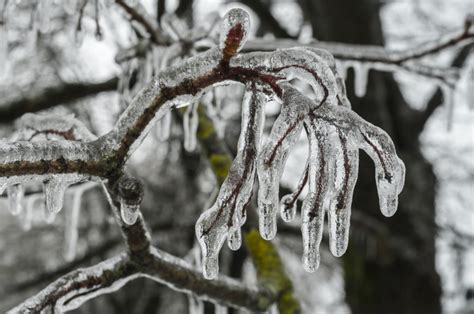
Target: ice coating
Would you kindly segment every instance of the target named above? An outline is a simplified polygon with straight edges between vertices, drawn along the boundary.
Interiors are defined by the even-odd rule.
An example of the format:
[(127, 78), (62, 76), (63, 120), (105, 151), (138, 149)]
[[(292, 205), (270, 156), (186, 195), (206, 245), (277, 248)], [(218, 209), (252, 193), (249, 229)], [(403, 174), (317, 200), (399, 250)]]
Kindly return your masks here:
[(199, 117), (197, 111), (200, 102), (194, 102), (189, 105), (183, 117), (184, 144), (184, 147), (188, 152), (195, 151), (197, 142), (196, 138), (196, 134), (198, 127)]
[(250, 18), (248, 14), (245, 10), (238, 8), (233, 8), (227, 12), (223, 18), (220, 31), (221, 31), (219, 41), (219, 48), (223, 51), (226, 58), (230, 58), (241, 50), (247, 39), (249, 33), (250, 25)]
[(251, 196), (255, 174), (255, 161), (263, 127), (264, 114), (263, 107), (267, 98), (265, 94), (259, 91), (253, 86), (248, 86), (243, 98), (242, 111), (242, 129), (239, 139), (237, 154), (231, 166), (228, 176), (221, 187), (216, 201), (213, 206), (201, 215), (196, 225), (196, 234), (202, 250), (203, 258), (203, 268), (204, 276), (209, 279), (215, 278), (218, 273), (218, 254), (226, 238), (229, 237), (229, 246), (233, 249), (240, 247), (241, 240), (240, 229), (245, 219), (245, 208)]
[(259, 225), (260, 234), (263, 238), (268, 240), (273, 239), (276, 233), (276, 222), (279, 205), (279, 184), (286, 161), (290, 150), (296, 142), (300, 134), (303, 127), (302, 123), (309, 109), (307, 102), (303, 103), (297, 99), (298, 95), (294, 89), (288, 88), (283, 92), (281, 111), (273, 126), (270, 134), (258, 157), (258, 164), (257, 168), (259, 184), (258, 199)]
[(13, 184), (9, 186), (8, 185), (7, 192), (8, 194), (9, 208), (12, 215), (17, 215), (21, 213), (23, 209), (24, 197), (24, 189), (22, 185), (20, 184)]
[(140, 210), (140, 205), (138, 204), (127, 204), (126, 200), (121, 200), (120, 209), (121, 219), (122, 217), (123, 222), (127, 224), (128, 225), (134, 225), (137, 220), (140, 213), (139, 208)]

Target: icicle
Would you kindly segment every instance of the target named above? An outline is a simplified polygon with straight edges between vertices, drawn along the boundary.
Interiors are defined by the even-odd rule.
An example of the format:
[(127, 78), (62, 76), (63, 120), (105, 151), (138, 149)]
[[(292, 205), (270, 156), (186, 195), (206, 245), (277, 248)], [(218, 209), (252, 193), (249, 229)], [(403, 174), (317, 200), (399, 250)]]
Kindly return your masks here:
[(143, 80), (145, 84), (151, 81), (153, 77), (154, 65), (153, 52), (148, 52), (146, 55), (146, 57), (144, 63), (143, 76)]
[(195, 150), (197, 141), (196, 138), (196, 133), (198, 128), (199, 118), (197, 110), (199, 105), (199, 101), (197, 101), (190, 104), (187, 109), (184, 115), (183, 119), (184, 141), (184, 147), (186, 151), (191, 152)]
[(237, 155), (231, 166), (228, 176), (221, 187), (216, 201), (213, 206), (202, 214), (196, 224), (196, 236), (201, 246), (203, 258), (203, 272), (206, 279), (214, 279), (218, 273), (218, 254), (227, 236), (232, 239), (227, 242), (232, 249), (236, 249), (241, 241), (240, 229), (245, 220), (244, 210), (251, 196), (255, 173), (255, 161), (263, 127), (264, 115), (263, 106), (267, 96), (263, 93), (255, 90), (255, 86), (249, 86), (245, 93), (242, 106), (242, 129), (239, 139)]
[(36, 5), (36, 22), (38, 26), (39, 31), (43, 33), (49, 32), (51, 19), (52, 5), (51, 0), (38, 0), (37, 4)]
[(447, 129), (450, 130), (452, 129), (453, 118), (454, 112), (454, 88), (444, 84), (440, 86), (443, 94), (443, 99), (444, 105), (447, 111)]
[(189, 296), (188, 298), (189, 306), (189, 314), (204, 314), (204, 303), (200, 300), (193, 296)]
[(356, 96), (361, 98), (365, 96), (368, 82), (368, 77), (369, 67), (364, 63), (360, 62), (356, 62), (353, 67), (354, 69), (354, 91)]
[(78, 228), (79, 216), (81, 204), (82, 197), (84, 189), (79, 187), (75, 192), (72, 198), (72, 203), (69, 209), (66, 213), (65, 233), (65, 237), (64, 244), (65, 242), (64, 251), (63, 255), (66, 261), (71, 261), (75, 259), (77, 249), (78, 233)]
[(38, 197), (33, 196), (29, 196), (26, 200), (25, 208), (22, 213), (21, 222), (22, 229), (25, 231), (29, 231), (31, 229), (33, 216), (33, 212), (34, 204), (38, 199)]
[(24, 195), (24, 190), (22, 185), (18, 184), (15, 184), (8, 186), (7, 190), (9, 203), (9, 206), (11, 214), (16, 216), (17, 215), (21, 213), (23, 209)]
[(301, 226), (303, 243), (303, 267), (309, 272), (313, 272), (319, 267), (320, 259), (319, 247), (322, 239), (325, 208), (325, 199), (328, 188), (328, 181), (329, 177), (328, 168), (328, 162), (331, 157), (328, 136), (327, 126), (323, 125), (316, 125), (315, 121), (308, 121), (305, 125), (308, 135), (309, 149), (308, 176), (309, 184), (308, 193), (303, 203), (302, 212), (302, 218), (303, 222)]
[(235, 251), (239, 249), (241, 246), (242, 242), (241, 227), (237, 228), (229, 234), (228, 239), (228, 246), (231, 250)]
[(43, 182), (44, 191), (46, 200), (45, 203), (48, 210), (53, 213), (56, 214), (62, 209), (64, 201), (64, 194), (69, 185), (80, 181), (84, 178), (77, 174), (59, 174), (52, 176)]
[(7, 73), (7, 67), (8, 47), (8, 33), (6, 24), (4, 24), (0, 19), (0, 78), (4, 77)]
[(219, 304), (215, 304), (215, 314), (227, 314), (228, 312), (228, 307), (224, 305)]
[(56, 214), (62, 209), (64, 200), (64, 194), (66, 190), (67, 186), (60, 178), (53, 177), (44, 182), (44, 189), (46, 201), (46, 208), (52, 213)]
[(169, 138), (171, 129), (172, 115), (170, 110), (169, 112), (165, 113), (162, 118), (158, 121), (157, 122), (157, 128), (156, 126), (157, 136), (160, 141), (167, 141)]
[(335, 135), (331, 137), (333, 158), (329, 163), (331, 178), (330, 180), (328, 221), (330, 250), (334, 256), (340, 256), (344, 254), (347, 248), (349, 240), (350, 217), (353, 191), (358, 177), (358, 164), (359, 156), (358, 149), (342, 132), (338, 130)]
[(473, 59), (470, 66), (467, 70), (467, 92), (466, 90), (467, 96), (467, 103), (469, 107), (469, 108), (474, 109), (474, 61)]
[(76, 29), (75, 34), (75, 43), (77, 48), (80, 48), (82, 45), (84, 41), (85, 35), (85, 31), (81, 29)]
[(261, 151), (258, 158), (258, 175), (259, 183), (258, 200), (259, 222), (259, 228), (262, 238), (269, 240), (273, 239), (276, 233), (276, 216), (279, 206), (279, 184), (289, 151), (293, 147), (300, 135), (302, 128), (302, 122), (308, 110), (307, 104), (302, 104), (296, 97), (298, 96), (293, 89), (285, 89), (283, 96), (283, 101), (280, 114), (273, 125), (268, 141), (264, 146)]

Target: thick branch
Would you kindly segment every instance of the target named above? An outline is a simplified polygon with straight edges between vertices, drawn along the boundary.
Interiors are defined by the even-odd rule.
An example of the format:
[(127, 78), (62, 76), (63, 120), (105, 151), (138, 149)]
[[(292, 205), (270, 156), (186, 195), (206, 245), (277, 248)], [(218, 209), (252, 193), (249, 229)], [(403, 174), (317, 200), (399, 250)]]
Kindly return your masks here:
[(82, 98), (95, 95), (101, 92), (112, 91), (116, 89), (118, 81), (117, 76), (101, 82), (95, 83), (86, 82), (88, 83), (65, 83), (55, 86), (49, 87), (37, 93), (32, 93), (23, 98), (0, 104), (0, 123), (6, 123), (11, 122), (15, 119), (28, 112), (36, 112), (62, 104), (66, 104)]

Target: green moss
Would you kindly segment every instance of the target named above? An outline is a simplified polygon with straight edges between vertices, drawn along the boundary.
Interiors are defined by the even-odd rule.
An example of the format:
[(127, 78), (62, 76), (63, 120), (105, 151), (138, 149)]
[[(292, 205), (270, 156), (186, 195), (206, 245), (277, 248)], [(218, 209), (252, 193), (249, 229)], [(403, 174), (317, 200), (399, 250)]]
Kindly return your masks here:
[(287, 276), (283, 265), (279, 255), (276, 249), (271, 242), (263, 240), (255, 229), (254, 229), (245, 234), (245, 244), (253, 260), (254, 265), (257, 271), (258, 283), (273, 294), (277, 296), (277, 303), (280, 313), (300, 313), (301, 311), (300, 304), (293, 294), (293, 287), (291, 281)]
[(222, 183), (223, 183), (229, 172), (232, 161), (230, 157), (226, 154), (213, 154), (209, 156), (209, 161), (212, 169), (217, 179), (219, 187)]
[(197, 134), (198, 139), (201, 140), (205, 140), (212, 136), (216, 133), (212, 120), (208, 117), (205, 111), (204, 105), (200, 105), (198, 108), (199, 122)]

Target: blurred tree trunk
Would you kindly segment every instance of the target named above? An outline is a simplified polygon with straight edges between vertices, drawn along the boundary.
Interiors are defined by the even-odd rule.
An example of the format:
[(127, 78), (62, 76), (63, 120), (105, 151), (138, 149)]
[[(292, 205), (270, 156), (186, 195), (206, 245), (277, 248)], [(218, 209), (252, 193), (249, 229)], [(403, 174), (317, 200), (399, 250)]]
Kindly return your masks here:
[[(435, 268), (435, 199), (436, 179), (431, 166), (421, 154), (418, 136), (421, 128), (418, 121), (419, 112), (409, 108), (402, 96), (398, 86), (391, 75), (371, 72), (366, 96), (358, 99), (353, 92), (353, 75), (347, 82), (349, 94), (354, 110), (364, 118), (387, 131), (394, 141), (400, 156), (406, 164), (407, 172), (406, 184), (401, 196), (399, 209), (393, 218), (387, 219), (380, 214), (374, 179), (374, 168), (369, 159), (361, 155), (359, 178), (356, 189), (353, 207), (374, 218), (390, 230), (390, 241), (402, 244), (396, 248), (386, 244), (385, 239), (375, 239), (376, 249), (375, 254), (369, 254), (372, 241), (354, 241), (354, 234), (344, 261), (346, 298), (354, 314), (386, 313), (441, 313), (440, 301), (441, 293), (440, 280)], [(314, 35), (318, 40), (363, 44), (383, 45), (383, 37), (379, 13), (380, 4), (373, 0), (300, 0), (307, 19), (313, 26)]]

